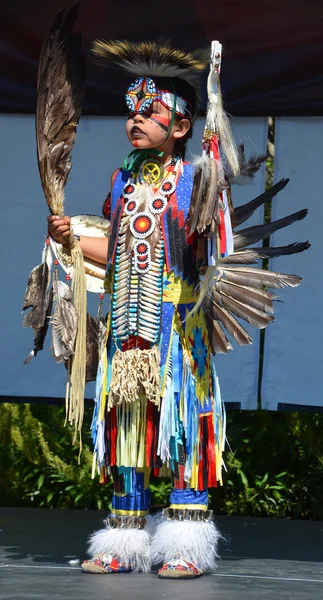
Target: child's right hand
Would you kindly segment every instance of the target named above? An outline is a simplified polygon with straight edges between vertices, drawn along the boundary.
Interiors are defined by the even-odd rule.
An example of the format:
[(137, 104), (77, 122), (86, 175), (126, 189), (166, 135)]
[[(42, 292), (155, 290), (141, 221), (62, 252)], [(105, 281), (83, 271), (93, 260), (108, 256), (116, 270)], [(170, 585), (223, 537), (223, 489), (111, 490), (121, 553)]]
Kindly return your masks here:
[(48, 225), (48, 234), (57, 242), (61, 244), (66, 247), (69, 247), (69, 243), (71, 232), (71, 223), (70, 225), (71, 220), (69, 216), (65, 216), (61, 218), (55, 215), (50, 215), (52, 216), (47, 217)]

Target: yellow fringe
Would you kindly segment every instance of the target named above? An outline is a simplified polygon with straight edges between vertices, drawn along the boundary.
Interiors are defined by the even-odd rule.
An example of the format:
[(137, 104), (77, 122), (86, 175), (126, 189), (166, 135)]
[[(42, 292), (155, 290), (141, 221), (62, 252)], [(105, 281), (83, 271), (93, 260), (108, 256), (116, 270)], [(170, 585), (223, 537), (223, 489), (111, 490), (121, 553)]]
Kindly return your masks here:
[(146, 468), (145, 461), (146, 425), (146, 412), (147, 402), (146, 397), (142, 396), (136, 402), (130, 403), (124, 403), (117, 405), (117, 419), (118, 425), (116, 451), (116, 466), (135, 467), (142, 469)]
[(71, 425), (74, 424), (74, 431), (73, 444), (76, 442), (77, 434), (79, 434), (80, 447), (79, 454), (79, 462), (82, 449), (82, 444), (81, 431), (84, 414), (84, 396), (85, 384), (86, 362), (86, 312), (87, 308), (86, 299), (86, 277), (84, 267), (83, 253), (77, 239), (71, 251), (71, 258), (74, 269), (72, 284), (71, 288), (73, 293), (73, 301), (78, 314), (78, 323), (74, 354), (70, 360), (69, 369), (69, 379), (66, 390), (66, 417)]
[(153, 348), (145, 350), (141, 350), (137, 348), (129, 350), (123, 352), (117, 349), (112, 360), (112, 377), (109, 394), (108, 406), (109, 410), (113, 406), (122, 404), (136, 402), (142, 396), (159, 406), (160, 404), (160, 351), (156, 344)]

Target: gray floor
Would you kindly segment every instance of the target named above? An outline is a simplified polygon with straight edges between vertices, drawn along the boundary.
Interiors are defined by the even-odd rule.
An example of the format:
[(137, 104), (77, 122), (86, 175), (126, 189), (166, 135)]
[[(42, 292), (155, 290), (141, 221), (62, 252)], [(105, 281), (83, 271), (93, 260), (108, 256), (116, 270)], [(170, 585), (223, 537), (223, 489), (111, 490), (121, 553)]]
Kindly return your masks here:
[(71, 566), (68, 561), (78, 558), (83, 559), (86, 536), (98, 526), (106, 514), (94, 511), (62, 511), (42, 509), (32, 509), (0, 508), (0, 600), (7, 600), (86, 600), (127, 600), (197, 599), (236, 600), (280, 600), (318, 600), (323, 598), (323, 522), (316, 522), (230, 517), (218, 517), (217, 522), (227, 541), (220, 546), (221, 559), (216, 573), (191, 581), (158, 580), (156, 573), (151, 574), (101, 575), (92, 576), (83, 574), (78, 566)]

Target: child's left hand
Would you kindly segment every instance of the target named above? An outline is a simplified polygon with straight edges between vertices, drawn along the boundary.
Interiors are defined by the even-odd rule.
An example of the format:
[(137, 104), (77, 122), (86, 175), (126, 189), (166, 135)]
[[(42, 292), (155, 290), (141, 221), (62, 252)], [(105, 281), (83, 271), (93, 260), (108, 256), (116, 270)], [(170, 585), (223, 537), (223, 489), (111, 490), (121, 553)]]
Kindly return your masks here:
[(70, 244), (71, 229), (70, 218), (69, 216), (65, 216), (62, 218), (56, 215), (52, 215), (47, 217), (48, 225), (48, 232), (51, 237), (57, 242), (68, 248)]

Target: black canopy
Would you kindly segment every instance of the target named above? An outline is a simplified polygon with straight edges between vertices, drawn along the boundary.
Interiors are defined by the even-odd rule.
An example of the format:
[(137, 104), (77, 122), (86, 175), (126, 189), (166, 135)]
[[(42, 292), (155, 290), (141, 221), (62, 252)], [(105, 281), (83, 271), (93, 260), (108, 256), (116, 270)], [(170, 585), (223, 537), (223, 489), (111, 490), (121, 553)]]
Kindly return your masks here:
[[(99, 67), (89, 53), (90, 41), (96, 37), (136, 40), (166, 38), (175, 46), (190, 50), (208, 45), (212, 39), (218, 39), (223, 44), (222, 83), (228, 112), (237, 115), (319, 115), (323, 113), (323, 0), (212, 0), (88, 0), (81, 0), (77, 28), (82, 34), (87, 55), (87, 87), (84, 106), (84, 113), (95, 115), (121, 115), (125, 113), (124, 96), (125, 76), (116, 70)], [(35, 93), (37, 66), (41, 45), (57, 12), (74, 4), (76, 0), (53, 0), (47, 2), (36, 0), (9, 0), (2, 3), (0, 17), (2, 32), (1, 88), (0, 111), (12, 113), (32, 113), (35, 109)]]

